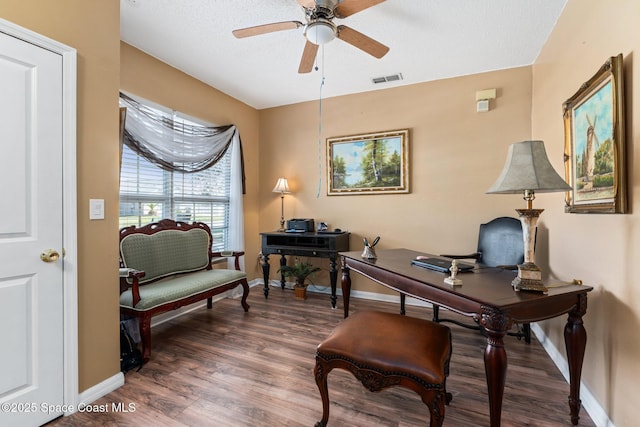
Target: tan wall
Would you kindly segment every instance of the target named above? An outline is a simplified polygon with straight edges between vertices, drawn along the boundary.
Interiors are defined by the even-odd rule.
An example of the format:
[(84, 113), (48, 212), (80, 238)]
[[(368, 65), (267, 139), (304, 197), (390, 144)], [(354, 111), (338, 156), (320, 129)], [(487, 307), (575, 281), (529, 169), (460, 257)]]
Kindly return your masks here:
[(136, 95), (197, 118), (220, 125), (235, 124), (239, 130), (242, 141), (245, 167), (247, 193), (243, 199), (245, 222), (245, 265), (250, 276), (253, 271), (258, 278), (258, 267), (257, 258), (259, 250), (258, 229), (258, 200), (257, 196), (258, 186), (259, 153), (258, 138), (258, 111), (235, 99), (193, 78), (123, 42), (121, 42), (121, 68), (120, 73), (121, 89), (129, 94)]
[[(2, 18), (49, 37), (77, 49), (77, 149), (78, 215), (78, 267), (79, 367), (79, 389), (82, 391), (116, 374), (119, 370), (118, 301), (117, 276), (118, 178), (118, 100), (119, 78), (119, 2), (89, 2), (82, 0), (62, 0), (53, 2), (44, 0), (25, 0), (18, 2), (4, 1), (1, 8)], [(89, 198), (105, 199), (105, 221), (89, 221)]]
[[(519, 68), (322, 100), (322, 134), (318, 135), (318, 102), (310, 102), (260, 111), (260, 130), (262, 153), (260, 176), (260, 195), (261, 201), (260, 230), (265, 231), (277, 229), (280, 213), (279, 195), (270, 192), (279, 176), (286, 176), (290, 181), (293, 194), (285, 196), (285, 218), (308, 217), (351, 232), (351, 250), (361, 250), (363, 237), (382, 236), (378, 248), (402, 247), (435, 253), (466, 253), (476, 251), (478, 225), (497, 216), (515, 216), (515, 207), (525, 207), (519, 196), (497, 196), (484, 194), (502, 170), (509, 144), (530, 138), (531, 67)], [(410, 194), (327, 196), (326, 146), (325, 138), (406, 128), (410, 129)], [(486, 88), (496, 88), (498, 96), (487, 113), (476, 113), (475, 92)], [(383, 292), (382, 288), (367, 282), (356, 275), (353, 279), (354, 289)], [(556, 158), (561, 161), (561, 152), (556, 152)], [(328, 271), (328, 260), (322, 266)], [(320, 180), (320, 195), (316, 196)]]
[[(640, 48), (640, 2), (633, 0), (606, 2), (595, 0), (569, 0), (561, 17), (533, 67), (533, 108), (532, 121), (533, 135), (546, 141), (548, 151), (558, 152), (563, 149), (562, 103), (576, 92), (582, 83), (588, 80), (610, 56), (623, 53), (626, 91), (628, 189), (630, 213), (625, 215), (564, 214), (556, 198), (541, 196), (536, 206), (546, 209), (541, 219), (544, 228), (550, 230), (549, 244), (541, 255), (547, 259), (554, 274), (563, 279), (579, 278), (596, 289), (589, 295), (587, 315), (584, 320), (588, 338), (583, 374), (583, 381), (618, 427), (637, 425), (637, 397), (640, 393), (640, 342), (636, 339), (640, 323), (640, 280), (634, 272), (640, 258), (640, 170), (636, 167), (640, 135), (638, 86), (640, 81), (640, 68), (634, 62)], [(564, 351), (562, 340), (562, 320), (545, 323), (544, 328), (560, 351)]]

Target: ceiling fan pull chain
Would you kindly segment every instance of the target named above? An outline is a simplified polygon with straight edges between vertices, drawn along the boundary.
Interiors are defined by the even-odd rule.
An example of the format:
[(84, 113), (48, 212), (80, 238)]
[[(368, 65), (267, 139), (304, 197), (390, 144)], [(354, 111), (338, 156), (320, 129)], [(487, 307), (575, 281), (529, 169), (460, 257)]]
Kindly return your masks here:
[(322, 91), (324, 84), (325, 80), (324, 71), (324, 45), (322, 48), (322, 59), (321, 63), (322, 73), (321, 81), (319, 91), (318, 123), (318, 137), (317, 141), (318, 165), (318, 184), (316, 198), (319, 198), (321, 193), (322, 179), (322, 145), (321, 141), (322, 127)]

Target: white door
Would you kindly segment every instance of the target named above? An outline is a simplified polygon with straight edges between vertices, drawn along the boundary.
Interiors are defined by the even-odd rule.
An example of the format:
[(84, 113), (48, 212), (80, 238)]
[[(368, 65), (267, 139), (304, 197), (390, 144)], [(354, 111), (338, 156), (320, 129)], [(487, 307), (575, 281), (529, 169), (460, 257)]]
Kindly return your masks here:
[(38, 426), (64, 413), (63, 294), (63, 179), (62, 172), (63, 142), (62, 98), (63, 94), (62, 59), (60, 55), (0, 32), (0, 426)]

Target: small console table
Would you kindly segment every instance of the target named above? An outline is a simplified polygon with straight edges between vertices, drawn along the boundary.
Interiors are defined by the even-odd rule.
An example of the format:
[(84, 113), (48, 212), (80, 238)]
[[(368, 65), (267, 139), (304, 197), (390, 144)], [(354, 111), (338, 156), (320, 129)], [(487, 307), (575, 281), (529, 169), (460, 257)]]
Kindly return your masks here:
[[(349, 251), (349, 239), (350, 233), (346, 232), (267, 232), (261, 233), (262, 247), (262, 265), (264, 280), (264, 296), (268, 297), (269, 289), (268, 285), (270, 269), (269, 254), (281, 254), (280, 265), (286, 265), (286, 255), (326, 258), (330, 259), (331, 305), (335, 308), (337, 299), (336, 295), (337, 275), (336, 262), (339, 252)], [(281, 287), (285, 288), (285, 277), (281, 274)]]

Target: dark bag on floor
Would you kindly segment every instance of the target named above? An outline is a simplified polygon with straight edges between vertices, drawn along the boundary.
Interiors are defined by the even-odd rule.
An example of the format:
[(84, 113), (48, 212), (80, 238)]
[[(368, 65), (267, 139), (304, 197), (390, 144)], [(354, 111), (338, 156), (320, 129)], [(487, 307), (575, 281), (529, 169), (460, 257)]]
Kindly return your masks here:
[(120, 336), (121, 358), (120, 360), (121, 364), (121, 371), (125, 373), (132, 369), (138, 367), (138, 371), (140, 370), (144, 362), (143, 361), (142, 355), (135, 342), (126, 329), (125, 325), (121, 321), (120, 325), (121, 327)]

